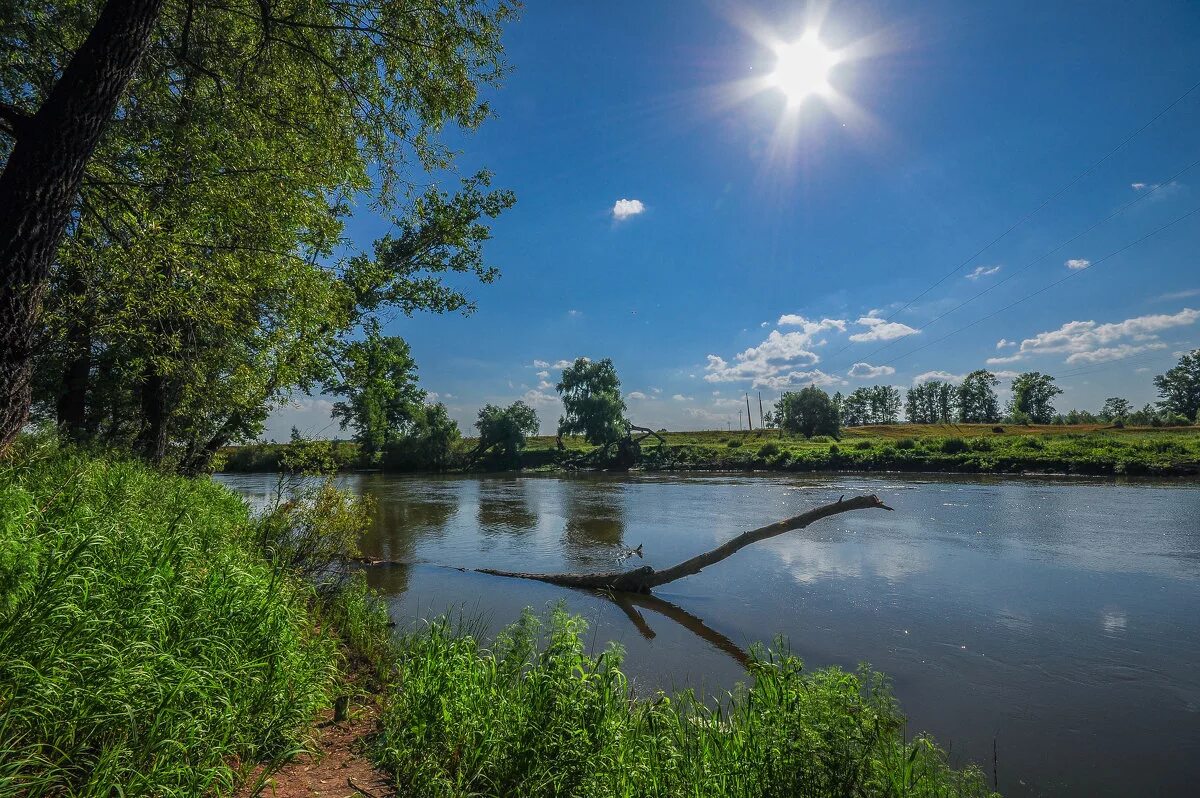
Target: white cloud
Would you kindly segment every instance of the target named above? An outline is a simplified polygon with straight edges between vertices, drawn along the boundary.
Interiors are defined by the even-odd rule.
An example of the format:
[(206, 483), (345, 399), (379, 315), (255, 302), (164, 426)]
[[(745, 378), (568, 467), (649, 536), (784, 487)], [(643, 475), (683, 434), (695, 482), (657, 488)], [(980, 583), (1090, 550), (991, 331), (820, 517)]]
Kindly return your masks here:
[(541, 405), (557, 404), (559, 400), (557, 395), (531, 389), (522, 395), (521, 399), (527, 404), (536, 406)]
[(869, 328), (864, 332), (849, 335), (849, 340), (856, 342), (888, 341), (914, 334), (920, 331), (900, 322), (891, 322), (879, 317), (873, 312), (860, 318), (854, 323)]
[(1143, 182), (1135, 182), (1130, 184), (1132, 189), (1136, 191), (1140, 191), (1146, 188), (1147, 184)]
[(709, 423), (722, 423), (728, 420), (728, 416), (723, 414), (716, 413), (708, 409), (695, 407), (684, 408), (684, 415), (694, 420)]
[(689, 401), (693, 401), (693, 397), (689, 397), (682, 394), (675, 394), (672, 396), (672, 400), (684, 402)]
[(828, 374), (818, 369), (806, 371), (794, 371), (784, 374), (779, 374), (755, 382), (755, 387), (765, 387), (775, 389), (813, 385), (824, 387), (833, 386), (842, 386), (848, 383), (840, 377)]
[(1014, 347), (1018, 344), (1014, 341), (1010, 341), (1006, 339), (1002, 338), (996, 344), (996, 349), (999, 350), (1010, 347)]
[(550, 373), (546, 370), (539, 371), (535, 374), (540, 378), (544, 379), (548, 378)]
[(549, 367), (550, 365), (546, 360), (535, 359), (532, 364), (534, 368), (544, 369)]
[(1190, 298), (1200, 296), (1200, 288), (1185, 290), (1163, 294), (1157, 297), (1155, 301), (1165, 301)]
[(888, 366), (873, 366), (864, 362), (860, 362), (853, 364), (848, 373), (848, 376), (865, 379), (891, 375), (895, 373), (895, 368)]
[(656, 394), (660, 394), (662, 393), (662, 389), (657, 387), (652, 387), (651, 389), (652, 393)]
[(627, 199), (623, 198), (616, 201), (611, 210), (612, 215), (616, 221), (621, 221), (644, 212), (645, 208), (644, 204), (639, 199)]
[(581, 311), (575, 309), (571, 309), (567, 311), (567, 315), (571, 317), (579, 317), (583, 315)]
[[(569, 367), (573, 364), (573, 360), (560, 359), (554, 363), (551, 367), (555, 369), (564, 369)], [(590, 359), (585, 357), (584, 360), (590, 362)]]
[(919, 385), (934, 380), (953, 383), (961, 383), (965, 378), (966, 374), (955, 374), (941, 370), (935, 370), (916, 375), (913, 379), (913, 385)]
[(845, 322), (841, 320), (823, 319), (820, 323), (797, 317), (793, 317), (787, 323), (794, 326), (801, 326), (801, 330), (784, 333), (774, 329), (761, 344), (747, 349), (735, 355), (735, 362), (730, 363), (720, 356), (709, 354), (707, 360), (705, 380), (711, 382), (751, 381), (754, 387), (778, 387), (780, 377), (790, 380), (790, 373), (799, 368), (815, 365), (821, 359), (812, 349), (815, 345), (813, 338), (820, 332), (827, 329), (844, 329)]
[(969, 274), (966, 275), (966, 279), (975, 280), (998, 273), (1002, 268), (1001, 264), (991, 267), (979, 266)]
[(537, 388), (540, 390), (546, 390), (554, 388), (555, 385), (544, 379), (538, 382)]
[(1191, 325), (1200, 320), (1200, 311), (1186, 308), (1174, 314), (1157, 314), (1131, 318), (1120, 322), (1099, 324), (1094, 321), (1071, 321), (1054, 330), (1043, 332), (1022, 341), (1019, 350), (1011, 356), (988, 358), (988, 364), (1012, 363), (1038, 354), (1067, 354), (1065, 362), (1069, 364), (1102, 362), (1121, 358), (1142, 352), (1166, 348), (1165, 344), (1158, 340), (1158, 332), (1171, 328)]
[[(813, 334), (822, 330), (835, 329), (844, 332), (846, 328), (845, 320), (824, 318), (819, 322), (813, 321), (797, 314), (783, 314), (776, 323), (781, 326), (801, 326), (806, 333)], [(767, 326), (765, 322), (763, 326)]]
[(646, 394), (640, 391), (634, 391), (627, 394), (627, 398), (633, 400), (648, 400), (652, 398)]
[(1080, 270), (1088, 268), (1091, 264), (1089, 260), (1080, 258), (1078, 259), (1068, 259), (1064, 264), (1068, 269), (1075, 270)]

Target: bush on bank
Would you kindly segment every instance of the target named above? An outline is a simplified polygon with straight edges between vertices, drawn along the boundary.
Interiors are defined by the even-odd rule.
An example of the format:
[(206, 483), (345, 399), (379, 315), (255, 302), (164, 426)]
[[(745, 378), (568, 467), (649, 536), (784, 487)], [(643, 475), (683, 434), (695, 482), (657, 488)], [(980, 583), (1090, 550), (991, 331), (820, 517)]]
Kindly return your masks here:
[(686, 693), (637, 701), (620, 669), (621, 653), (614, 646), (595, 658), (585, 653), (583, 620), (558, 610), (551, 615), (548, 633), (543, 638), (537, 619), (528, 612), (487, 650), (472, 637), (457, 634), (447, 621), (437, 621), (400, 644), (397, 678), (389, 696), (377, 749), (378, 760), (395, 775), (400, 793), (421, 798), (472, 796), (713, 796), (990, 796), (980, 770), (950, 768), (945, 754), (926, 737), (905, 738), (905, 722), (881, 675), (865, 670), (852, 674), (834, 668), (808, 673), (796, 657), (757, 651), (750, 669), (751, 686), (736, 691), (718, 709)]
[(231, 792), (243, 763), (276, 760), (298, 751), (314, 714), (326, 704), (339, 667), (335, 639), (313, 628), (312, 593), (280, 565), (271, 566), (255, 546), (255, 526), (242, 499), (215, 483), (167, 476), (132, 462), (88, 457), (39, 440), (28, 441), (0, 467), (0, 780), (0, 795), (205, 795)]

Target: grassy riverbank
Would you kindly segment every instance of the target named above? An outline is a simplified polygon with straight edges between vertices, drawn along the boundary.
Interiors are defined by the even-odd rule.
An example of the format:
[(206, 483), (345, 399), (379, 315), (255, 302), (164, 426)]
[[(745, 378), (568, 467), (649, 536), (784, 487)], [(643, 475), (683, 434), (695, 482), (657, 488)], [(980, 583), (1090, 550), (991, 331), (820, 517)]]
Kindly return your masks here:
[(379, 680), (384, 710), (372, 753), (406, 796), (696, 795), (984, 795), (987, 782), (977, 769), (954, 770), (931, 740), (910, 737), (882, 676), (868, 672), (805, 671), (794, 657), (761, 654), (750, 669), (750, 687), (736, 691), (718, 712), (689, 695), (634, 695), (620, 669), (619, 651), (589, 656), (582, 621), (557, 611), (544, 634), (529, 614), (490, 647), (440, 621), (409, 637), (395, 638), (384, 605), (356, 578), (329, 592), (298, 578), (318, 560), (346, 553), (345, 533), (358, 527), (360, 509), (327, 492), (265, 519), (253, 519), (238, 496), (209, 481), (169, 477), (129, 461), (85, 456), (42, 441), (26, 441), (0, 472), (0, 795), (229, 795), (257, 762), (279, 763), (301, 749), (314, 718), (343, 687), (348, 662)]
[[(1200, 427), (1119, 428), (1103, 425), (894, 425), (845, 428), (839, 440), (821, 436), (812, 439), (781, 435), (775, 429), (746, 432), (665, 432), (662, 447), (652, 437), (643, 443), (642, 469), (659, 470), (885, 471), (969, 473), (1067, 473), (1097, 475), (1144, 475), (1183, 476), (1200, 474)], [(227, 449), (223, 468), (232, 472), (279, 471), (289, 462), (313, 463), (327, 470), (353, 470), (364, 467), (355, 444), (347, 442), (311, 441), (298, 444), (257, 444)], [(594, 449), (579, 438), (566, 437), (561, 451), (554, 436), (531, 437), (520, 461), (525, 469), (557, 470), (579, 461), (580, 467), (596, 467), (596, 460), (580, 460)], [(476, 442), (468, 438), (460, 443), (460, 463)]]
[[(780, 435), (778, 431), (666, 433), (666, 443), (661, 448), (648, 439), (643, 447), (644, 469), (653, 470), (904, 471), (982, 473), (1015, 473), (1026, 472), (1113, 475), (1129, 474), (1200, 475), (1200, 427), (1119, 429), (1097, 425), (901, 425), (845, 428), (839, 441), (820, 436), (811, 439)], [(551, 437), (532, 440), (527, 456), (532, 463), (547, 457), (556, 445)]]

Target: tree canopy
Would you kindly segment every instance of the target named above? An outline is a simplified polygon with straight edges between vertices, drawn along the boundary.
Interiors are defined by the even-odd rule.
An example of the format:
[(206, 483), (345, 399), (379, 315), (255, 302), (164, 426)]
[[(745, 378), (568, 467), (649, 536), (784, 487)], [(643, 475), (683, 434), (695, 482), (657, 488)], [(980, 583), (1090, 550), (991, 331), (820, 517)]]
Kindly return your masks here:
[(1054, 397), (1061, 394), (1062, 390), (1055, 385), (1053, 376), (1039, 372), (1026, 372), (1017, 376), (1012, 383), (1013, 396), (1009, 404), (1009, 414), (1017, 421), (1027, 420), (1032, 423), (1047, 424), (1052, 423), (1055, 413), (1055, 409), (1052, 403)]
[[(148, 58), (134, 72), (85, 167), (65, 236), (50, 264), (37, 336), (33, 399), (37, 417), (56, 420), (69, 435), (139, 448), (148, 458), (195, 471), (223, 444), (256, 435), (273, 407), (331, 377), (332, 359), (372, 314), (398, 312), (472, 310), (471, 297), (442, 280), (445, 273), (460, 272), (489, 283), (498, 272), (482, 258), (490, 221), (513, 203), (512, 193), (490, 189), (490, 174), (482, 171), (448, 190), (439, 175), (454, 159), (437, 134), (449, 124), (473, 130), (489, 113), (478, 91), (503, 77), (500, 29), (513, 6), (456, 0), (418, 8), (391, 0), (366, 5), (236, 1), (231, 4), (188, 3), (164, 6), (151, 29)], [(96, 20), (98, 2), (50, 7), (20, 0), (5, 7), (0, 33), (11, 57), (0, 64), (0, 105), (30, 113), (45, 102)], [(367, 202), (393, 218), (396, 233), (377, 241), (371, 252), (345, 252), (341, 227), (354, 202)], [(21, 134), (0, 128), (0, 156), (9, 157)], [(436, 185), (418, 190), (419, 174), (433, 175)]]
[(811, 385), (797, 392), (784, 392), (778, 403), (776, 412), (780, 428), (785, 432), (791, 434), (802, 434), (806, 439), (817, 435), (840, 436), (840, 426), (837, 410), (829, 396), (825, 391), (815, 385)]
[(1161, 375), (1155, 376), (1154, 381), (1160, 397), (1158, 405), (1167, 412), (1177, 414), (1191, 421), (1200, 423), (1200, 348), (1182, 355), (1176, 366)]
[(999, 379), (989, 370), (976, 370), (967, 375), (958, 388), (957, 403), (958, 421), (965, 423), (994, 423), (1000, 420), (1000, 411), (999, 402), (994, 389), (999, 383)]
[(612, 361), (607, 358), (595, 362), (581, 356), (562, 371), (561, 379), (556, 388), (562, 399), (564, 411), (558, 422), (558, 435), (580, 434), (591, 444), (601, 446), (608, 445), (624, 437), (627, 431), (627, 423), (624, 416), (626, 406), (621, 396), (619, 379)]
[(478, 453), (493, 450), (495, 458), (502, 464), (512, 467), (519, 465), (520, 455), (525, 446), (527, 436), (536, 434), (539, 424), (539, 420), (535, 410), (520, 400), (504, 408), (490, 404), (485, 405), (480, 411), (475, 425), (479, 434)]

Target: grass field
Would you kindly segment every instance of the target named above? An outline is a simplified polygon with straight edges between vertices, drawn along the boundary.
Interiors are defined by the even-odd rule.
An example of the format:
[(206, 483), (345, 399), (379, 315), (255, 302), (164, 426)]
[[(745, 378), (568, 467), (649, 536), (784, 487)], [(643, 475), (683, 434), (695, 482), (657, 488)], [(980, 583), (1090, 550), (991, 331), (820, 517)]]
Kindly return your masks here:
[[(1200, 473), (1200, 427), (1115, 428), (1103, 425), (995, 425), (973, 424), (920, 425), (900, 424), (845, 428), (840, 438), (783, 436), (776, 430), (676, 432), (664, 433), (665, 445), (648, 438), (642, 445), (645, 469), (720, 470), (766, 469), (796, 471), (857, 470), (939, 471), (1001, 473), (1030, 471), (1059, 473), (1188, 475)], [(544, 436), (530, 440), (525, 462), (538, 467), (563, 458), (551, 456), (556, 446), (554, 437)], [(590, 448), (580, 439), (564, 439), (568, 456), (581, 454)]]

